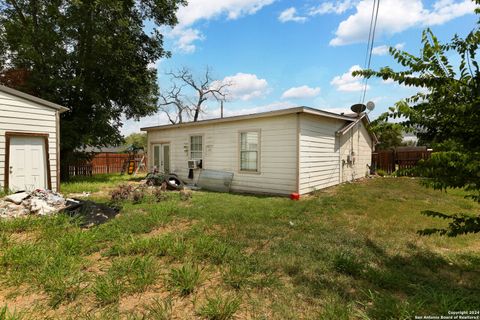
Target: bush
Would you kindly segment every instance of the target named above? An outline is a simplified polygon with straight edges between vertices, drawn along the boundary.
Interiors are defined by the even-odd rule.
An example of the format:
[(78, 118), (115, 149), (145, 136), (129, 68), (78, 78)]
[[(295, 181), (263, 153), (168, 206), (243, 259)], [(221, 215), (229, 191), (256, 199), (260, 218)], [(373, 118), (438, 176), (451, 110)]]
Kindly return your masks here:
[(383, 177), (387, 175), (387, 172), (386, 171), (381, 169), (377, 169), (376, 171), (377, 175), (378, 175), (382, 177)]

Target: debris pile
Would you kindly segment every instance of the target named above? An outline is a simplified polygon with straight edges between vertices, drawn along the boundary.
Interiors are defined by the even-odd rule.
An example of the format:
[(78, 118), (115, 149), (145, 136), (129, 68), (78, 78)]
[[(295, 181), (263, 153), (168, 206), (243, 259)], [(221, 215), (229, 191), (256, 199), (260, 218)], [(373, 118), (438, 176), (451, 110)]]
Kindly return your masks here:
[(38, 189), (31, 192), (21, 192), (9, 195), (1, 199), (0, 200), (0, 218), (14, 218), (29, 215), (49, 215), (65, 209), (67, 205), (67, 200), (61, 194), (48, 190)]

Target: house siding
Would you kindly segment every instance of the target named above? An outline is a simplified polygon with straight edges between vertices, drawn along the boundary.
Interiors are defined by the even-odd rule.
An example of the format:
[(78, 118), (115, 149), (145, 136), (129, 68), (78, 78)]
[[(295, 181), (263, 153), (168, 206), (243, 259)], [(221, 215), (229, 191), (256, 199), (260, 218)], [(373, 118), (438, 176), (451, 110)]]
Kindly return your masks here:
[[(364, 124), (361, 122), (340, 137), (340, 149), (342, 165), (341, 178), (341, 182), (350, 181), (364, 177), (369, 174), (369, 169), (371, 165), (371, 156), (373, 148), (373, 141)], [(352, 161), (349, 165), (347, 159), (349, 154), (351, 155)]]
[[(153, 149), (152, 144), (159, 143), (170, 143), (170, 151), (171, 171), (178, 174), (183, 180), (196, 182), (200, 170), (195, 170), (193, 181), (188, 179), (187, 161), (189, 161), (190, 135), (203, 135), (203, 169), (226, 171), (235, 173), (232, 184), (232, 191), (280, 194), (289, 194), (297, 191), (297, 114), (290, 114), (281, 116), (202, 125), (195, 126), (148, 131), (149, 163), (153, 163)], [(245, 173), (239, 171), (239, 135), (241, 131), (260, 131), (260, 173)]]
[(340, 171), (340, 156), (338, 139), (335, 132), (345, 125), (345, 121), (336, 119), (322, 117), (318, 117), (306, 114), (301, 114), (299, 123), (300, 129), (300, 134), (299, 138), (300, 142), (299, 154), (300, 156), (299, 163), (300, 167), (299, 174), (299, 194), (305, 194), (320, 189), (335, 185), (339, 183)]
[(3, 189), (5, 178), (4, 171), (5, 167), (6, 145), (5, 132), (11, 131), (16, 132), (39, 133), (48, 134), (49, 156), (49, 161), (52, 189), (56, 190), (57, 184), (57, 119), (56, 115), (57, 111), (53, 109), (7, 93), (0, 91), (0, 182)]

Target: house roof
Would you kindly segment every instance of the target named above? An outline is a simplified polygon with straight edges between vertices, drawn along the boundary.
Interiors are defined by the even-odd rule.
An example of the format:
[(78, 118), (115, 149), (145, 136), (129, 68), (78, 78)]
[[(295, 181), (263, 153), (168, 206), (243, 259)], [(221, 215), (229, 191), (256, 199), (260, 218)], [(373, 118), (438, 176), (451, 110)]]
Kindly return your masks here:
[(100, 147), (86, 146), (82, 148), (78, 148), (74, 151), (89, 153), (124, 153), (128, 150), (126, 146), (114, 146)]
[(57, 110), (61, 113), (69, 110), (69, 109), (65, 107), (51, 102), (20, 91), (1, 85), (0, 86), (0, 91), (9, 94), (13, 95), (17, 97), (22, 98), (41, 105)]
[(299, 113), (305, 113), (320, 116), (354, 122), (357, 118), (356, 115), (346, 115), (334, 113), (304, 106), (297, 107), (258, 113), (218, 118), (204, 120), (193, 122), (188, 122), (177, 124), (171, 124), (147, 127), (140, 128), (142, 131), (161, 130), (165, 129), (178, 128), (202, 125), (237, 121), (244, 120), (261, 118), (285, 115)]

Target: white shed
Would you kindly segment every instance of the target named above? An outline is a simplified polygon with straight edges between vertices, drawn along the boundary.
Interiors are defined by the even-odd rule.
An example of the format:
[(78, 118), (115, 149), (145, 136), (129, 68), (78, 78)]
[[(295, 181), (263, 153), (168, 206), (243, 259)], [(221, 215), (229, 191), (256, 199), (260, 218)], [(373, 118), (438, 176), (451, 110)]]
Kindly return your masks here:
[(5, 190), (30, 190), (38, 188), (43, 188), (55, 190), (59, 190), (59, 124), (59, 114), (69, 109), (64, 107), (19, 91), (0, 85), (0, 182)]
[[(366, 176), (369, 172), (372, 152), (376, 138), (368, 132), (365, 126), (368, 122), (368, 117), (364, 114), (352, 116), (341, 115), (307, 107), (297, 107), (282, 110), (169, 125), (141, 128), (148, 133), (148, 163), (165, 172), (177, 173), (184, 181), (195, 183), (201, 171), (205, 169), (229, 172), (234, 173), (231, 191), (254, 193), (283, 194), (299, 193), (304, 194), (327, 187)], [(188, 160), (201, 160), (201, 167), (189, 173)]]

